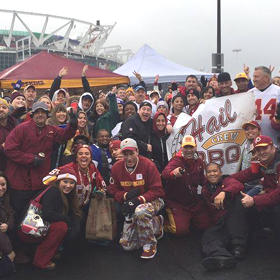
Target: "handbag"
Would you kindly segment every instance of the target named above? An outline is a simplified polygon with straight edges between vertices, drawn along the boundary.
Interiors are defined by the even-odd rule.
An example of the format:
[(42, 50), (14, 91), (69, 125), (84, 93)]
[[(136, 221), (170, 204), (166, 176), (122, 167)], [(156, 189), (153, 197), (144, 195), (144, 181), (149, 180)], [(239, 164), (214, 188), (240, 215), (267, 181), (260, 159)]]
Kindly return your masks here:
[(100, 198), (92, 198), (90, 202), (89, 210), (86, 225), (86, 239), (102, 241), (107, 240), (112, 240), (116, 237), (117, 233), (117, 220), (116, 216), (114, 198), (106, 198), (105, 196)]
[(50, 223), (45, 221), (41, 218), (42, 214), (42, 205), (40, 201), (42, 197), (48, 190), (51, 186), (47, 188), (34, 199), (30, 201), (30, 203), (27, 211), (20, 225), (21, 231), (26, 234), (31, 235), (35, 237), (41, 237), (46, 236), (50, 226)]

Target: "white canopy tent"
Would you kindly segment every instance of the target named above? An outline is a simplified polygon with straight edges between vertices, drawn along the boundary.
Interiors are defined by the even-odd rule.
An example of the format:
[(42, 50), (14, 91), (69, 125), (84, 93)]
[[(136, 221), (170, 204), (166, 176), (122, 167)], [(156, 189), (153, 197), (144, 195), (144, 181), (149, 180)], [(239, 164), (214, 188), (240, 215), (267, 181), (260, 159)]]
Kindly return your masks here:
[(214, 75), (211, 73), (206, 73), (182, 66), (171, 61), (162, 56), (149, 46), (145, 43), (139, 50), (129, 61), (114, 71), (115, 73), (130, 77), (131, 84), (135, 84), (138, 83), (137, 78), (133, 75), (133, 71), (139, 72), (146, 84), (152, 84), (157, 73), (160, 76), (159, 81), (161, 83), (170, 83), (173, 81), (180, 82), (184, 82), (188, 75), (194, 75), (199, 78), (203, 75), (208, 78)]

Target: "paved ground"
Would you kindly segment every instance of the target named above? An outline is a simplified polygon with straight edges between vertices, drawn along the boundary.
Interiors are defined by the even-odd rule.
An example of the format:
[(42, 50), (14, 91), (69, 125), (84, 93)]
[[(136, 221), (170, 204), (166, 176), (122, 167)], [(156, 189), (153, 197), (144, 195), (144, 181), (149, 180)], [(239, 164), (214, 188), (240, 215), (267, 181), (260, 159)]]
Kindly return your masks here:
[(116, 240), (107, 246), (101, 246), (90, 244), (81, 238), (74, 246), (72, 250), (64, 253), (62, 260), (58, 262), (56, 270), (49, 272), (42, 271), (36, 268), (31, 265), (17, 266), (17, 273), (8, 280), (37, 280), (54, 279), (69, 280), (84, 279), (107, 280), (111, 279), (132, 280), (158, 279), (165, 280), (165, 279), (184, 280), (194, 279), (219, 280), (280, 280), (280, 252), (274, 236), (266, 235), (253, 239), (249, 247), (249, 253), (247, 259), (240, 261), (235, 269), (221, 271), (212, 273), (205, 271), (201, 264), (202, 257), (200, 247), (201, 232), (194, 232), (187, 238), (176, 239), (166, 235), (159, 241), (158, 252), (155, 258), (151, 260), (144, 260), (140, 259), (141, 250), (129, 253), (122, 250)]

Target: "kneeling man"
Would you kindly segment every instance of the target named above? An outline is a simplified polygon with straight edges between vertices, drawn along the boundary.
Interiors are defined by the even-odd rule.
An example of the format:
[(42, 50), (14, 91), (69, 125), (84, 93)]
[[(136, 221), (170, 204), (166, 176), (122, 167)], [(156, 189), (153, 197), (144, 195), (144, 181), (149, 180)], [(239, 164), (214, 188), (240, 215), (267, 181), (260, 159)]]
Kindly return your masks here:
[(149, 259), (154, 257), (157, 251), (157, 240), (163, 236), (163, 217), (157, 215), (164, 205), (163, 199), (164, 193), (159, 172), (153, 162), (146, 158), (139, 155), (138, 147), (136, 141), (130, 138), (126, 138), (121, 143), (121, 150), (123, 154), (123, 158), (115, 163), (112, 168), (110, 183), (108, 190), (110, 194), (114, 196), (117, 205), (123, 207), (116, 207), (117, 211), (121, 208), (126, 220), (124, 224), (123, 231), (120, 243), (124, 250), (129, 251), (143, 247), (143, 252), (140, 258)]

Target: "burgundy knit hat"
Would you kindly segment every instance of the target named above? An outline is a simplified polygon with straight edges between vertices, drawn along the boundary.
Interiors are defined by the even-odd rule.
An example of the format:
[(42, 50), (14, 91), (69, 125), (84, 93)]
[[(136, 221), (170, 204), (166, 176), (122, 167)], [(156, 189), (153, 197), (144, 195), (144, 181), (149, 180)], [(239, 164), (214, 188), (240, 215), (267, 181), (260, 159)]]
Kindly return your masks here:
[(75, 171), (72, 167), (68, 166), (63, 166), (60, 168), (57, 178), (57, 182), (58, 180), (67, 179), (71, 179), (75, 181), (77, 184), (77, 176)]
[(20, 92), (16, 91), (12, 93), (11, 98), (11, 103), (12, 103), (14, 99), (20, 96), (24, 98), (25, 99), (26, 99), (25, 96)]
[(91, 157), (93, 157), (91, 147), (89, 145), (83, 144), (79, 144), (75, 149), (75, 154), (76, 158), (77, 156), (78, 151), (82, 148), (85, 148), (89, 150), (91, 155)]

